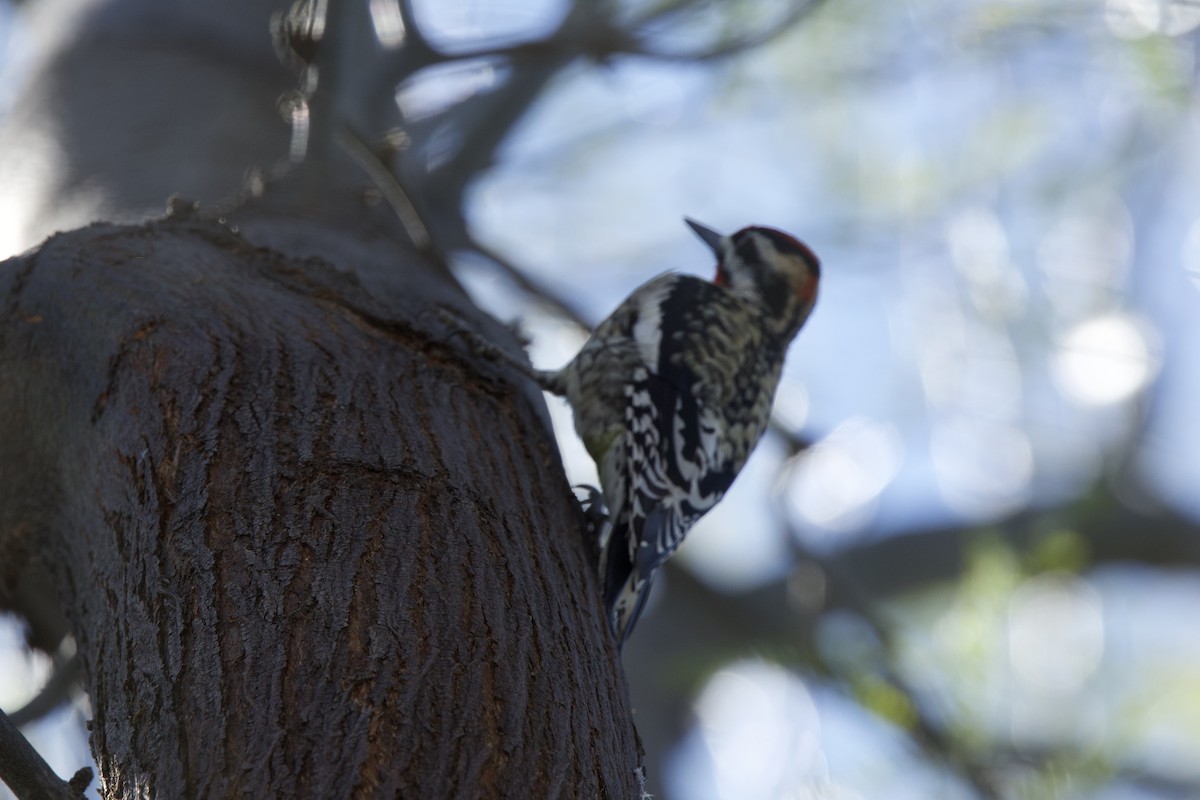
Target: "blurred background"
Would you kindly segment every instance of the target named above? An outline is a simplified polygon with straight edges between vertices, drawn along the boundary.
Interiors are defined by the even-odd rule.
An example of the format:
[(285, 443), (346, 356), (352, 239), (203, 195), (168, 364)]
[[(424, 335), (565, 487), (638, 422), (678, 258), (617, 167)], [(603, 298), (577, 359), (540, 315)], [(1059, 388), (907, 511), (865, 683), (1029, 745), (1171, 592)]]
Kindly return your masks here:
[[(1200, 101), (1197, 94), (1200, 3), (1195, 0), (825, 0), (818, 2), (627, 0), (609, 10), (643, 22), (642, 53), (577, 62), (556, 74), (466, 193), (463, 212), (478, 248), (458, 253), (453, 264), (476, 301), (500, 319), (521, 321), (536, 366), (558, 367), (572, 356), (587, 334), (632, 288), (666, 269), (711, 276), (711, 253), (681, 224), (684, 213), (726, 233), (751, 223), (779, 227), (806, 241), (823, 260), (822, 294), (815, 313), (791, 349), (772, 429), (722, 505), (697, 526), (661, 578), (624, 658), (654, 796), (669, 800), (1011, 798), (1200, 798)], [(425, 35), (444, 50), (534, 41), (553, 32), (570, 10), (563, 0), (414, 2)], [(486, 57), (458, 60), (401, 84), (396, 101), (413, 125), (503, 84), (507, 72)], [(25, 652), (21, 628), (9, 618), (0, 627), (0, 708), (21, 707), (47, 678), (49, 659)], [(53, 764), (68, 775), (86, 755), (81, 699), (26, 729)], [(24, 34), (12, 7), (0, 1), (0, 115), (21, 77)], [(548, 397), (571, 481), (598, 482), (563, 403)]]

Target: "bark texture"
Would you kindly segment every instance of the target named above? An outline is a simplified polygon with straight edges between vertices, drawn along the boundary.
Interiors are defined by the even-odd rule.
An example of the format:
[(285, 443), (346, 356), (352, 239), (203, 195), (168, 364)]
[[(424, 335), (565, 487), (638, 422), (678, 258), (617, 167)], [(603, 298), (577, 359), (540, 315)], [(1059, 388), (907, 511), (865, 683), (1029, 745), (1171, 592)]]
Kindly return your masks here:
[(282, 221), (251, 222), (240, 234), (216, 222), (185, 218), (124, 227), (100, 225), (52, 238), (36, 252), (0, 265), (0, 509), (0, 561), (7, 584), (42, 568), (80, 644), (94, 708), (93, 743), (104, 797), (636, 797), (639, 754), (624, 681), (607, 633), (588, 546), (536, 394), (495, 365), (480, 364), (437, 332), (431, 307), (459, 301), (450, 280), (393, 243)]

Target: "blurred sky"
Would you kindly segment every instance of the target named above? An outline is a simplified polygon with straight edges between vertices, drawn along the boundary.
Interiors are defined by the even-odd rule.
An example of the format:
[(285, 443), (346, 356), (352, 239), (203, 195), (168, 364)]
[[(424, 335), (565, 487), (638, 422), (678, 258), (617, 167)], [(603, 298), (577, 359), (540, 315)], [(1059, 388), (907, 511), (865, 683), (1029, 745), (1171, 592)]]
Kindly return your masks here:
[[(1070, 506), (1104, 476), (1125, 468), (1121, 492), (1194, 519), (1200, 516), (1200, 151), (1195, 81), (1200, 3), (1145, 0), (828, 0), (788, 34), (735, 60), (698, 64), (640, 57), (577, 65), (555, 82), (505, 147), (499, 165), (474, 186), (467, 209), (478, 236), (599, 321), (631, 288), (667, 269), (711, 275), (711, 254), (681, 223), (684, 214), (727, 232), (751, 223), (777, 226), (807, 241), (824, 261), (819, 308), (791, 350), (776, 409), (780, 422), (818, 442), (802, 457), (791, 460), (779, 440), (765, 440), (726, 501), (693, 531), (679, 557), (714, 587), (745, 589), (792, 569), (781, 513), (811, 550), (833, 552), (847, 543), (940, 526), (982, 524), (1021, 510)], [(1064, 782), (1032, 771), (1005, 784), (1013, 797), (1155, 797), (1120, 771), (1147, 770), (1200, 784), (1200, 684), (1194, 674), (1200, 631), (1176, 610), (1200, 604), (1200, 583), (1193, 572), (1114, 566), (1083, 575), (1052, 574), (1031, 578), (993, 552), (959, 586), (888, 609), (897, 623), (906, 670), (931, 689), (927, 702), (955, 727), (1018, 743), (1066, 742), (1117, 767), (1105, 780)], [(960, 777), (924, 758), (901, 732), (827, 684), (764, 659), (748, 658), (717, 671), (696, 699), (694, 724), (673, 755), (665, 787), (674, 798), (971, 798)], [(415, 3), (432, 37), (460, 48), (489, 36), (514, 41), (546, 34), (564, 15), (561, 2), (424, 2)], [(582, 344), (582, 333), (530, 305), (485, 263), (463, 257), (459, 272), (480, 303), (502, 318), (522, 318), (538, 366), (559, 366)], [(397, 97), (408, 115), (420, 116), (492, 86), (504, 76), (492, 63), (467, 63), (416, 78)], [(649, 40), (667, 50), (703, 43), (738, 25), (753, 29), (788, 8), (783, 2), (720, 2)], [(549, 399), (572, 480), (596, 483), (594, 467), (572, 434), (569, 410)], [(826, 624), (831, 654), (856, 637), (852, 620)], [(7, 6), (0, 4), (0, 49), (7, 40)], [(629, 15), (647, 4), (623, 2)]]

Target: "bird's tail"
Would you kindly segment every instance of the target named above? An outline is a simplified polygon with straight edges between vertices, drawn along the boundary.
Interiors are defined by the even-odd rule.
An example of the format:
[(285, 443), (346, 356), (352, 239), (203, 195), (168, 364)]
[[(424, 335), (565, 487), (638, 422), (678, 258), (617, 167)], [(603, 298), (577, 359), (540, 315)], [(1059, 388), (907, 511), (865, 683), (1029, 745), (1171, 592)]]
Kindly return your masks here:
[(636, 568), (630, 552), (630, 538), (639, 536), (641, 526), (635, 524), (625, 515), (621, 515), (610, 530), (603, 546), (601, 561), (603, 569), (604, 597), (611, 627), (621, 648), (630, 635), (643, 609), (651, 587), (651, 576), (643, 577)]
[(632, 573), (618, 592), (610, 609), (610, 622), (620, 648), (624, 646), (641, 614), (651, 589), (652, 579), (640, 580)]

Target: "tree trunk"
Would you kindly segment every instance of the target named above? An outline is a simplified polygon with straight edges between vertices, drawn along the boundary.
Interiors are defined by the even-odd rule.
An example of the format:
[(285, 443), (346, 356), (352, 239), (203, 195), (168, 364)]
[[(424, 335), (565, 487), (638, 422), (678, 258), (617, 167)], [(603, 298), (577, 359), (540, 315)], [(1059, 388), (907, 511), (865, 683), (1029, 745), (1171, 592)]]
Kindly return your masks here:
[(59, 237), (1, 268), (4, 436), (10, 457), (1, 484), (23, 487), (22, 515), (7, 526), (35, 539), (78, 639), (94, 706), (93, 744), (106, 796), (192, 796), (631, 797), (635, 792), (636, 738), (580, 521), (542, 416), (512, 378), (455, 350), (417, 318), (446, 292), (423, 271), (396, 268), (414, 255), (376, 245), (374, 287), (350, 263), (287, 257), (208, 221), (170, 219), (137, 227), (96, 226)]
[(30, 596), (53, 594), (78, 642), (93, 707), (92, 743), (104, 797), (638, 797), (639, 748), (624, 681), (602, 610), (593, 559), (536, 390), (510, 371), (477, 358), (439, 329), (435, 308), (454, 307), (494, 340), (505, 333), (471, 310), (451, 276), (410, 249), (361, 206), (344, 175), (322, 189), (317, 204), (291, 200), (239, 209), (224, 223), (185, 214), (139, 225), (100, 224), (58, 236), (0, 267), (0, 604), (41, 614)]

